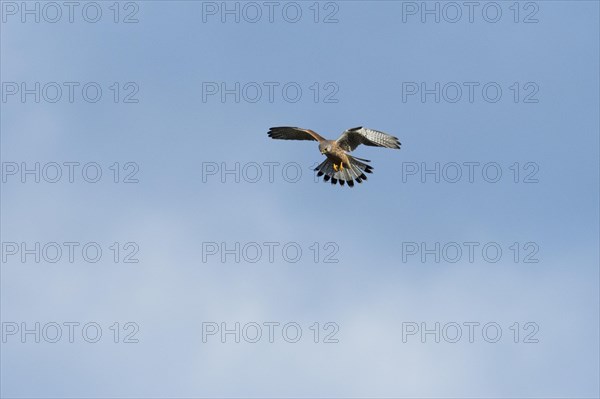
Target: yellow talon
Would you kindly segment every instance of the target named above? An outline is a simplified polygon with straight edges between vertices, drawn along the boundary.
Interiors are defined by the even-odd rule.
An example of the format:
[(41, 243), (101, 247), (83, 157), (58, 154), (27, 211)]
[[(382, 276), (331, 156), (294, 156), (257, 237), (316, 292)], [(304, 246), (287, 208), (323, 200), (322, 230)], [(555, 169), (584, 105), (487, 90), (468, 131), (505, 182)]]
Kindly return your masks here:
[(337, 171), (342, 171), (344, 169), (343, 162), (340, 162), (339, 167), (338, 164), (333, 164), (334, 169), (337, 173)]

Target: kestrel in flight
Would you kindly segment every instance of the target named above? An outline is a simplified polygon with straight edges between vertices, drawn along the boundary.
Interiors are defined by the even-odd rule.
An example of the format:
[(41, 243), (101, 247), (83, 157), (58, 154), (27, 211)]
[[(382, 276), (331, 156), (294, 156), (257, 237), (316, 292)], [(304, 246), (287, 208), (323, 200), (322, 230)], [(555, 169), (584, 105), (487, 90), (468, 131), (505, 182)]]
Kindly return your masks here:
[(316, 167), (317, 176), (324, 176), (324, 182), (331, 180), (331, 184), (335, 185), (338, 181), (342, 186), (347, 182), (350, 187), (354, 187), (354, 181), (360, 183), (367, 178), (365, 173), (372, 173), (372, 167), (366, 163), (370, 160), (354, 157), (348, 154), (361, 144), (372, 146), (396, 149), (400, 149), (401, 144), (397, 138), (382, 132), (368, 128), (358, 127), (344, 131), (337, 140), (327, 140), (312, 130), (295, 127), (271, 127), (268, 134), (272, 139), (295, 140), (313, 140), (318, 142), (320, 152), (326, 156), (326, 160)]

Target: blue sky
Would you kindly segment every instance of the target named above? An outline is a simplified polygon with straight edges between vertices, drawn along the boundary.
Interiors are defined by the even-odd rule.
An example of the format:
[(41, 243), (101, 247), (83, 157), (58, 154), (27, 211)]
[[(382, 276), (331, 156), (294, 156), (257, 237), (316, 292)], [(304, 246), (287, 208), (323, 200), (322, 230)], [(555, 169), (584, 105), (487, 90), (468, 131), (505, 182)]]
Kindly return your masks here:
[[(233, 14), (222, 15), (222, 3), (193, 1), (120, 3), (116, 24), (113, 1), (88, 6), (88, 20), (99, 7), (101, 20), (90, 24), (76, 7), (71, 24), (65, 6), (60, 21), (50, 24), (54, 10), (39, 2), (40, 23), (21, 11), (21, 2), (3, 2), (0, 45), (2, 93), (1, 131), (2, 193), (1, 322), (6, 341), (1, 343), (2, 397), (551, 397), (599, 397), (599, 191), (599, 7), (595, 1), (559, 1), (478, 3), (470, 23), (466, 6), (456, 23), (447, 3), (426, 2), (441, 11), (439, 24), (428, 13), (421, 22), (422, 2), (277, 2), (271, 23), (265, 3), (226, 3), (241, 10), (238, 24)], [(314, 142), (273, 141), (267, 137), (268, 127), (285, 125), (308, 127), (331, 139), (349, 127), (362, 125), (394, 134), (403, 143), (400, 151), (360, 146), (354, 154), (371, 160), (375, 169), (368, 181), (351, 189), (315, 182), (311, 168), (323, 159)], [(264, 334), (257, 344), (217, 334), (201, 339), (208, 322), (233, 328), (259, 324)], [(49, 330), (58, 322), (63, 334), (56, 344), (8, 332), (13, 326), (34, 328), (36, 321)], [(98, 343), (87, 343), (78, 330), (71, 344), (64, 322), (97, 323), (103, 331)], [(21, 258), (11, 243), (35, 247), (57, 242), (64, 252), (56, 264), (46, 261), (54, 252)], [(267, 323), (297, 323), (303, 331), (298, 343), (287, 342), (278, 329), (272, 344), (267, 338)], [(241, 262), (204, 252), (213, 243), (232, 249), (239, 242)], [(408, 327), (440, 325), (440, 343), (431, 335), (403, 336)], [(406, 253), (413, 243), (432, 249), (439, 242), (441, 260)], [(97, 184), (84, 181), (79, 168), (93, 161), (103, 173)], [(438, 82), (440, 99), (407, 95), (407, 87), (435, 88)], [(103, 254), (97, 263), (85, 261), (80, 248), (96, 242)], [(85, 101), (81, 89), (88, 84), (103, 91), (96, 103)], [(501, 328), (502, 336), (494, 343), (480, 331), (488, 323)], [(503, 250), (500, 259), (493, 263), (480, 252), (485, 245)], [(33, 168), (40, 163), (40, 184), (30, 175), (21, 183), (21, 167)], [(32, 89), (40, 82), (40, 103), (30, 94), (21, 102), (21, 83)], [(124, 343), (126, 322), (137, 324), (136, 343)], [(337, 325), (336, 343), (323, 343), (327, 322)], [(54, 162), (61, 165), (62, 178), (54, 184), (43, 180), (51, 173)], [(286, 245), (303, 251), (295, 264), (280, 251)], [(501, 88), (502, 94), (495, 103), (481, 92), (483, 87)], [(420, 171), (440, 165), (440, 183)], [(205, 91), (222, 85), (235, 92), (224, 97)], [(455, 344), (447, 336), (455, 325), (461, 326), (462, 336)], [(79, 242), (70, 263), (63, 242)], [(69, 182), (67, 162), (78, 162), (73, 184)], [(460, 164), (462, 177), (452, 184), (447, 176)], [(466, 243), (476, 242), (473, 262), (468, 259)], [(466, 323), (479, 323), (471, 343)], [(62, 87), (62, 98), (51, 103), (56, 85)], [(263, 251), (257, 262), (249, 262), (257, 245)], [(67, 82), (74, 82), (73, 103), (68, 100)], [(445, 248), (463, 250), (457, 262)], [(136, 248), (135, 264), (121, 261)], [(250, 20), (257, 4), (262, 14), (254, 24)], [(265, 243), (276, 243), (272, 263)], [(114, 322), (119, 322), (119, 343), (114, 343)], [(220, 176), (222, 169), (236, 170), (241, 174)], [(502, 174), (497, 183), (488, 182), (499, 168)], [(314, 342), (314, 322), (319, 323), (318, 343)], [(455, 87), (462, 88), (462, 96), (454, 103)], [(122, 182), (131, 171), (137, 183)], [(119, 262), (114, 261), (114, 242), (119, 248)], [(475, 165), (472, 183), (466, 165)], [(252, 183), (257, 164), (262, 177)], [(472, 103), (468, 98), (468, 86), (474, 87)], [(296, 87), (303, 93), (292, 102)], [(127, 15), (138, 23), (123, 23)], [(216, 165), (218, 174), (205, 174)]]

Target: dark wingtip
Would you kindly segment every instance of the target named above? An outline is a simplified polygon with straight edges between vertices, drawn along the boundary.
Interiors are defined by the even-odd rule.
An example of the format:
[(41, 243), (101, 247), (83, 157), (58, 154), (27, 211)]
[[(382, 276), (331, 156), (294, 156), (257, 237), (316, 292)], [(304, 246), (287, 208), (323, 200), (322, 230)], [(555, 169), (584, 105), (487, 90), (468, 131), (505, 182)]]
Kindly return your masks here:
[(356, 178), (355, 181), (360, 184), (361, 182), (362, 184), (362, 179), (360, 176)]
[(270, 127), (268, 133), (267, 131), (269, 137), (274, 138), (278, 138), (273, 135), (281, 132), (280, 131), (283, 129), (287, 129), (287, 127)]
[(330, 177), (329, 175), (325, 175), (324, 179), (324, 183), (325, 182), (329, 181)]
[(344, 186), (345, 182), (344, 180), (340, 180), (339, 182), (341, 186)]
[(335, 185), (336, 184), (338, 180), (336, 178), (332, 178), (331, 180), (331, 184)]
[(368, 180), (366, 175), (363, 173), (360, 177), (361, 179), (366, 181), (367, 180)]
[(275, 138), (273, 139), (278, 138), (276, 137), (278, 132), (274, 130), (270, 130), (268, 133), (268, 137)]
[[(319, 177), (323, 175), (325, 174), (321, 171), (320, 170), (317, 174), (318, 178)], [(315, 170), (317, 170), (316, 168)]]
[(348, 186), (352, 188), (353, 186), (354, 188), (354, 182), (353, 180), (349, 180), (348, 182)]

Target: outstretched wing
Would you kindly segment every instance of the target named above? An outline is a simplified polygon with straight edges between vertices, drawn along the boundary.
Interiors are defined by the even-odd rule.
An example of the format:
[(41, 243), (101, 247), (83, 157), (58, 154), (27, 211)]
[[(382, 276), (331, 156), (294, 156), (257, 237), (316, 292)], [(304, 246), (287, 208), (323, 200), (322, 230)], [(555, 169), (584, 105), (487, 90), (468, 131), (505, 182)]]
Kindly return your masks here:
[(386, 148), (399, 149), (401, 144), (398, 139), (398, 138), (376, 130), (360, 127), (356, 127), (345, 131), (337, 140), (336, 142), (340, 147), (346, 151), (352, 151), (361, 144), (369, 146), (384, 147)]
[(324, 138), (312, 130), (295, 127), (271, 127), (268, 133), (269, 137), (274, 139), (293, 140), (312, 140), (320, 142), (324, 140)]

